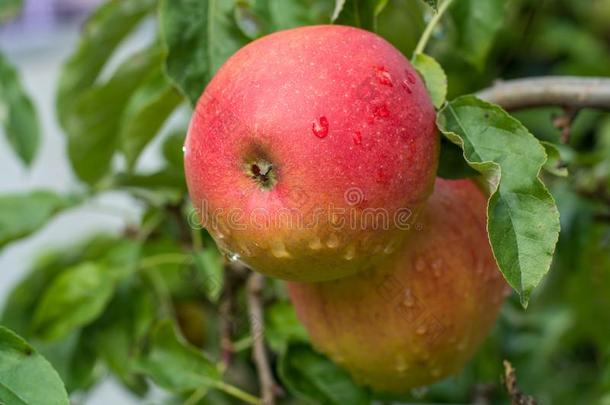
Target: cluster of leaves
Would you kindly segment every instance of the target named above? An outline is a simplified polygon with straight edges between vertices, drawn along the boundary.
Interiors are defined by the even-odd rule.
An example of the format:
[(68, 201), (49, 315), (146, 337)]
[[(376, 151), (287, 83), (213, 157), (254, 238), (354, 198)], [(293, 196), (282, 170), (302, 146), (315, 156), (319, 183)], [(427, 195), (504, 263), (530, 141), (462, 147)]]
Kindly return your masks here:
[[(585, 391), (592, 402), (609, 396), (607, 312), (610, 265), (608, 229), (598, 219), (607, 218), (610, 183), (610, 120), (601, 113), (584, 113), (577, 119), (569, 145), (555, 146), (559, 138), (551, 123), (552, 108), (510, 116), (498, 107), (469, 95), (498, 78), (546, 73), (607, 74), (608, 48), (599, 38), (610, 33), (599, 17), (606, 0), (586, 7), (564, 0), (552, 7), (533, 0), (454, 0), (417, 2), (408, 0), (109, 0), (89, 17), (77, 48), (62, 70), (57, 93), (57, 117), (66, 134), (69, 161), (84, 190), (67, 196), (47, 190), (0, 196), (0, 247), (33, 234), (56, 215), (102, 193), (115, 190), (129, 194), (145, 209), (141, 222), (118, 235), (98, 235), (81, 244), (42, 255), (6, 301), (0, 323), (27, 339), (29, 344), (4, 327), (0, 328), (0, 403), (65, 403), (88, 392), (110, 372), (132, 393), (144, 397), (153, 383), (173, 394), (167, 403), (210, 403), (257, 402), (255, 370), (249, 355), (253, 340), (249, 324), (262, 321), (278, 379), (286, 390), (283, 403), (305, 400), (316, 403), (367, 403), (379, 395), (356, 385), (344, 371), (311, 348), (280, 283), (272, 280), (265, 289), (265, 320), (248, 319), (243, 281), (225, 274), (224, 260), (206, 233), (193, 225), (185, 188), (181, 148), (189, 113), (209, 80), (228, 57), (251, 40), (280, 29), (331, 22), (358, 26), (381, 34), (412, 60), (422, 75), (438, 111), (438, 126), (444, 135), (440, 175), (450, 177), (480, 176), (491, 194), (488, 213), (490, 240), (499, 266), (524, 305), (549, 268), (559, 230), (559, 218), (553, 197), (540, 178), (542, 169), (553, 175), (565, 174), (546, 156), (558, 158), (571, 171), (570, 181), (545, 175), (563, 215), (556, 269), (535, 298), (537, 305), (524, 314), (516, 300), (506, 307), (496, 331), (470, 366), (456, 377), (413, 394), (421, 400), (469, 401), (474, 394), (500, 400), (499, 376), (502, 358), (513, 360), (523, 387), (540, 398), (574, 404)], [(0, 120), (12, 148), (26, 165), (34, 160), (40, 136), (34, 109), (9, 62), (0, 57)], [(111, 66), (118, 49), (139, 26), (156, 20), (155, 29), (146, 47)], [(164, 164), (150, 173), (138, 168), (139, 155), (150, 148), (159, 149)], [(227, 368), (219, 335), (228, 323), (234, 343), (232, 364)], [(21, 1), (0, 1), (0, 23), (17, 12)], [(425, 19), (440, 17), (446, 11), (437, 28), (426, 33)], [(238, 307), (223, 312), (229, 292)], [(579, 28), (583, 21), (599, 21), (586, 31)], [(42, 384), (36, 390), (28, 383), (33, 377)], [(521, 28), (526, 17), (531, 24)]]

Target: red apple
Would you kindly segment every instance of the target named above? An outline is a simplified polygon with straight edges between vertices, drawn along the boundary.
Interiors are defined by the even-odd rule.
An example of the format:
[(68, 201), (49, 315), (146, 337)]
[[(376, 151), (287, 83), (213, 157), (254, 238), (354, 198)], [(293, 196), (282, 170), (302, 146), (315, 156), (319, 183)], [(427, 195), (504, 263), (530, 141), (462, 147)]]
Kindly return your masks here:
[(486, 198), (469, 180), (438, 180), (421, 218), (422, 230), (396, 255), (378, 267), (347, 278), (323, 283), (288, 283), (290, 296), (299, 318), (307, 328), (314, 346), (350, 371), (357, 381), (383, 392), (404, 393), (412, 388), (434, 382), (459, 370), (473, 354), (492, 326), (508, 289), (497, 267), (488, 242), (486, 227)]
[(413, 215), (430, 194), (437, 166), (439, 141), (435, 126), (435, 113), (424, 85), (407, 59), (386, 41), (373, 33), (351, 27), (326, 25), (299, 28), (275, 33), (253, 42), (238, 51), (221, 68), (207, 87), (194, 112), (185, 145), (185, 170), (191, 198), (204, 224), (221, 248), (238, 256), (252, 268), (266, 274), (289, 280), (310, 281), (331, 280), (354, 273), (377, 263), (403, 243), (408, 225), (404, 219)]

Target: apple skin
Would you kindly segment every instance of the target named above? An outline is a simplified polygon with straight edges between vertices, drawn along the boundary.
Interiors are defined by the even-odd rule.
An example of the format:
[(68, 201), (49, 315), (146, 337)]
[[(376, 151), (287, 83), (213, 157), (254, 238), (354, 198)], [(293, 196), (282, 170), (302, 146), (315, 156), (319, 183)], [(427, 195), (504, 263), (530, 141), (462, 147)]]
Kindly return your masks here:
[[(345, 26), (325, 25), (299, 28), (275, 33), (253, 42), (239, 50), (221, 67), (199, 100), (192, 118), (185, 146), (185, 170), (190, 196), (203, 223), (222, 250), (239, 255), (240, 260), (259, 272), (287, 280), (308, 281), (331, 280), (358, 272), (379, 262), (402, 244), (407, 233), (402, 226), (395, 226), (395, 216), (414, 215), (431, 192), (438, 162), (439, 139), (435, 126), (435, 112), (422, 81), (406, 58), (381, 37), (366, 31)], [(382, 210), (388, 219), (374, 226), (371, 214), (363, 214), (367, 210)], [(340, 225), (349, 215), (354, 215), (353, 226)]]
[(476, 186), (468, 180), (449, 181), (439, 179), (420, 219), (423, 227), (400, 252), (376, 268), (350, 277), (323, 283), (288, 283), (289, 293), (299, 319), (305, 325), (314, 346), (349, 371), (358, 382), (382, 392), (403, 394), (415, 387), (429, 384), (456, 372), (470, 359), (494, 323), (504, 298), (510, 291), (496, 266), (486, 233), (486, 199)]

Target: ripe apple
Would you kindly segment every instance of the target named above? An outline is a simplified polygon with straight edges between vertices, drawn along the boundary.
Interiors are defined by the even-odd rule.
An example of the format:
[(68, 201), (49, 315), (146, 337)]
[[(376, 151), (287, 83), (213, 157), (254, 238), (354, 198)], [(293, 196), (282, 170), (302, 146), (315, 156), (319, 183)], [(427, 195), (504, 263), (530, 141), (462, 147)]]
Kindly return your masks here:
[(259, 272), (289, 280), (310, 281), (331, 280), (357, 272), (379, 262), (403, 243), (407, 226), (405, 219), (413, 216), (431, 192), (437, 165), (439, 141), (435, 126), (435, 113), (424, 85), (407, 59), (385, 40), (372, 33), (351, 27), (326, 25), (299, 28), (275, 33), (253, 42), (239, 50), (221, 67), (200, 98), (193, 115), (185, 145), (185, 171), (191, 199), (203, 223), (220, 247)]
[(472, 182), (465, 180), (439, 180), (421, 216), (422, 231), (412, 237), (402, 250), (377, 267), (350, 277), (323, 283), (288, 283), (289, 293), (299, 318), (307, 328), (314, 346), (350, 371), (357, 381), (383, 392), (404, 393), (414, 387), (431, 383), (459, 370), (473, 354), (492, 326), (508, 289), (495, 263), (486, 233), (486, 199)]

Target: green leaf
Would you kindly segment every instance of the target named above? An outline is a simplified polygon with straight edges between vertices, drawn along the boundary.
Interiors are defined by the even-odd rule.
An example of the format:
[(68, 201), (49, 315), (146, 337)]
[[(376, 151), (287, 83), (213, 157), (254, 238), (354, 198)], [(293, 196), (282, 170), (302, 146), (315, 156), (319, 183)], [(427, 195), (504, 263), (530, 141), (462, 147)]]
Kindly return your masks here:
[(142, 247), (140, 242), (130, 239), (119, 239), (113, 247), (109, 248), (107, 252), (98, 260), (107, 270), (108, 274), (114, 281), (119, 282), (129, 278), (133, 274), (135, 273), (140, 258), (141, 248)]
[(172, 168), (166, 168), (157, 172), (143, 175), (138, 174), (124, 173), (116, 175), (114, 179), (116, 187), (125, 189), (135, 196), (143, 199), (152, 205), (157, 206), (161, 206), (169, 204), (177, 204), (183, 199), (186, 191), (183, 170), (178, 171)]
[(117, 47), (147, 14), (154, 10), (157, 0), (110, 0), (95, 11), (85, 24), (78, 46), (75, 52), (68, 60), (64, 66), (60, 76), (57, 97), (57, 109), (61, 124), (65, 127), (68, 113), (76, 99), (93, 85), (104, 67)]
[(383, 0), (377, 0), (373, 1), (369, 0), (336, 0), (334, 10), (331, 17), (331, 22), (344, 25), (349, 25), (373, 31), (376, 31), (377, 25), (377, 18), (389, 1)]
[(214, 364), (198, 349), (186, 343), (183, 338), (179, 336), (172, 322), (168, 320), (159, 322), (153, 333), (150, 350), (138, 361), (138, 368), (150, 377), (160, 386), (173, 392), (183, 393), (206, 387), (211, 388), (221, 381), (221, 374)]
[(280, 359), (278, 372), (285, 386), (294, 394), (318, 403), (333, 405), (354, 404), (370, 404), (368, 392), (363, 388), (355, 384), (348, 374), (324, 356), (315, 352), (308, 346), (300, 344), (290, 346)]
[(114, 237), (98, 235), (85, 242), (70, 247), (43, 253), (37, 257), (32, 268), (28, 273), (11, 292), (4, 305), (0, 323), (14, 330), (29, 339), (31, 330), (31, 322), (35, 311), (45, 291), (57, 276), (63, 272), (84, 261), (100, 260), (108, 251), (112, 251), (120, 241)]
[(560, 150), (558, 146), (552, 143), (545, 141), (540, 142), (545, 149), (548, 158), (544, 165), (544, 169), (548, 172), (556, 176), (561, 177), (568, 177), (568, 170), (564, 163), (562, 159)]
[(269, 4), (271, 18), (273, 22), (273, 29), (280, 30), (294, 28), (305, 25), (326, 24), (330, 23), (330, 17), (332, 14), (334, 5), (332, 1), (324, 0), (271, 0)]
[(184, 160), (183, 147), (187, 130), (185, 129), (172, 132), (164, 141), (162, 147), (162, 153), (165, 160), (169, 167), (178, 171), (183, 172)]
[(0, 53), (0, 124), (3, 128), (10, 145), (23, 162), (29, 166), (32, 162), (38, 149), (40, 138), (40, 129), (34, 106), (21, 84), (17, 73), (13, 66), (8, 62), (4, 56)]
[(237, 1), (234, 11), (234, 19), (237, 26), (243, 35), (252, 40), (260, 37), (265, 34), (269, 33), (268, 25), (271, 23), (271, 18), (268, 0), (256, 0), (252, 2), (245, 0)]
[(288, 302), (284, 301), (280, 301), (267, 308), (265, 312), (265, 337), (270, 347), (276, 352), (284, 352), (290, 342), (301, 342), (305, 343), (309, 342), (307, 332), (303, 326), (298, 320), (293, 306)]
[(128, 167), (133, 168), (139, 156), (148, 143), (152, 140), (172, 113), (182, 101), (182, 97), (167, 80), (160, 68), (152, 74), (134, 93), (125, 109), (122, 119), (120, 138), (123, 151), (127, 159)]
[(420, 53), (414, 56), (413, 61), (413, 65), (422, 77), (434, 105), (438, 109), (445, 103), (447, 92), (447, 77), (444, 71), (438, 62), (433, 58), (425, 54)]
[(496, 35), (503, 23), (505, 12), (505, 4), (506, 0), (489, 0), (485, 1), (471, 0), (459, 0), (452, 5), (451, 14), (455, 23), (457, 36), (456, 40), (455, 49), (456, 53), (460, 55), (468, 62), (480, 70), (483, 67)]
[(379, 14), (378, 19), (377, 33), (389, 42), (405, 55), (412, 55), (420, 37), (426, 26), (424, 19), (424, 15), (429, 11), (427, 6), (416, 1), (409, 0), (390, 1), (381, 13)]
[(0, 25), (13, 19), (21, 11), (23, 4), (23, 0), (0, 0)]
[(97, 361), (97, 357), (90, 343), (90, 337), (85, 335), (79, 331), (74, 331), (59, 341), (49, 342), (33, 342), (38, 351), (42, 355), (48, 360), (58, 373), (64, 384), (69, 394), (79, 390), (86, 390), (92, 386), (101, 376), (100, 369), (96, 370)]
[(92, 345), (108, 367), (128, 388), (141, 395), (146, 392), (147, 386), (141, 376), (136, 375), (135, 361), (140, 347), (141, 341), (152, 325), (156, 315), (155, 302), (151, 291), (134, 282), (122, 286), (118, 291), (102, 317), (83, 331), (90, 337)]
[(223, 286), (223, 273), (224, 275), (223, 260), (221, 254), (215, 247), (209, 247), (204, 250), (194, 253), (193, 258), (196, 270), (202, 279), (203, 280), (204, 292), (210, 301), (216, 303), (220, 297)]
[(91, 184), (100, 179), (109, 169), (113, 155), (117, 147), (120, 132), (121, 118), (131, 96), (145, 78), (160, 66), (164, 54), (155, 47), (133, 55), (121, 65), (107, 83), (92, 88), (86, 91), (75, 101), (71, 105), (66, 112), (66, 129), (68, 137), (68, 153), (73, 169), (79, 178)]
[(20, 238), (25, 237), (41, 229), (56, 213), (73, 205), (78, 201), (74, 198), (61, 196), (51, 191), (35, 191), (25, 194), (10, 194), (0, 196), (0, 248), (8, 243)]
[(207, 84), (226, 59), (248, 42), (247, 38), (241, 33), (233, 17), (234, 9), (234, 0), (216, 0), (210, 1), (188, 0), (161, 0), (160, 9), (160, 23), (162, 35), (168, 50), (168, 55), (166, 61), (166, 71), (169, 76), (190, 101), (194, 106)]
[(86, 262), (75, 266), (65, 271), (55, 279), (45, 292), (35, 311), (33, 322), (33, 328), (38, 337), (48, 340), (54, 340), (60, 338), (76, 328), (83, 326), (93, 321), (101, 314), (111, 298), (114, 291), (114, 283), (107, 268), (98, 263)]
[(492, 249), (500, 269), (511, 286), (520, 294), (522, 305), (526, 305), (532, 291), (549, 269), (559, 234), (559, 214), (553, 198), (540, 179), (539, 173), (547, 158), (544, 149), (522, 124), (499, 107), (470, 96), (463, 96), (449, 103), (438, 113), (437, 126), (449, 140), (461, 146), (464, 152), (464, 157), (471, 167), (484, 175), (491, 188), (491, 194), (488, 204), (488, 231)]
[(468, 165), (464, 158), (462, 149), (457, 145), (444, 138), (441, 139), (441, 144), (438, 169), (437, 174), (440, 177), (447, 179), (458, 179), (478, 176), (480, 172), (478, 172)]
[(438, 6), (438, 1), (436, 0), (422, 0), (437, 12)]
[(69, 400), (62, 382), (57, 373), (47, 361), (31, 346), (23, 339), (5, 327), (0, 326), (0, 403), (10, 405), (69, 405)]

